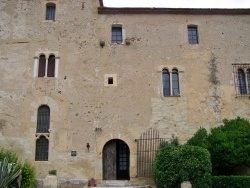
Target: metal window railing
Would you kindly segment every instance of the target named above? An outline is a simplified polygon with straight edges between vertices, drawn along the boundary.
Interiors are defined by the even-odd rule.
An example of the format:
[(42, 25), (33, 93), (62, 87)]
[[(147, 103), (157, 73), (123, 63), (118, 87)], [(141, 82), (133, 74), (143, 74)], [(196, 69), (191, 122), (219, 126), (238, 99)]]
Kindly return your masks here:
[(233, 68), (233, 72), (235, 87), (236, 97), (250, 97), (250, 64), (232, 64)]

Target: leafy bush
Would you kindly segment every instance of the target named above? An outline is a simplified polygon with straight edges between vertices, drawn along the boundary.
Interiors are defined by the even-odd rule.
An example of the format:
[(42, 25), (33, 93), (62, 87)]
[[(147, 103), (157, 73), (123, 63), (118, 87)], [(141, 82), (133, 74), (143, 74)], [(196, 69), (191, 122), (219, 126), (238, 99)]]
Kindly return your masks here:
[(167, 146), (161, 148), (156, 157), (154, 165), (153, 177), (157, 187), (161, 187), (174, 188), (180, 187), (180, 184), (185, 181), (190, 181), (193, 188), (207, 188), (211, 187), (211, 164), (209, 152), (205, 149), (200, 147), (190, 146), (171, 146), (165, 145)]
[(249, 188), (250, 186), (250, 176), (213, 176), (212, 179), (212, 187), (215, 188)]
[(250, 123), (246, 120), (239, 117), (233, 120), (224, 120), (224, 125), (211, 129), (211, 133), (207, 134), (206, 130), (202, 129), (198, 130), (196, 134), (187, 142), (188, 145), (199, 146), (203, 147), (209, 150), (213, 167), (213, 175), (229, 175), (236, 174), (235, 169), (240, 166), (250, 166)]
[(21, 188), (31, 188), (35, 187), (37, 183), (36, 178), (36, 172), (34, 166), (33, 166), (27, 161), (25, 161), (22, 167), (22, 175)]
[(198, 146), (202, 147), (207, 149), (209, 147), (208, 136), (207, 130), (204, 128), (200, 128), (194, 135), (194, 136), (187, 141), (187, 145)]
[(47, 173), (49, 173), (49, 175), (57, 175), (57, 170), (51, 170)]
[(10, 187), (19, 187), (19, 183), (21, 188), (32, 188), (36, 186), (36, 179), (35, 168), (27, 161), (23, 163), (18, 160), (18, 156), (17, 153), (12, 150), (0, 147), (0, 161), (3, 161), (5, 157), (8, 161), (9, 163), (13, 163), (22, 171), (21, 174), (21, 175), (14, 179), (10, 185)]
[(22, 172), (19, 166), (14, 163), (10, 163), (6, 157), (1, 161), (0, 162), (0, 187), (3, 188), (7, 188), (21, 173)]
[(170, 141), (165, 141), (160, 144), (160, 149), (164, 147), (179, 146), (180, 145), (179, 142), (178, 138), (173, 135), (172, 134), (172, 139), (171, 137)]

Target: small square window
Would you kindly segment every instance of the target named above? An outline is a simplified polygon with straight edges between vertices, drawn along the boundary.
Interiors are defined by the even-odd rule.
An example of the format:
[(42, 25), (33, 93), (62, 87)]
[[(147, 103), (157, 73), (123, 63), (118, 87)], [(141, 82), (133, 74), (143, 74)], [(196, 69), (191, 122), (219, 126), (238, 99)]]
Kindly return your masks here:
[(109, 86), (113, 87), (117, 86), (117, 74), (105, 74), (104, 77), (104, 86)]
[(108, 84), (111, 85), (113, 84), (113, 77), (108, 77)]
[(188, 40), (189, 44), (198, 44), (198, 30), (197, 26), (188, 26)]

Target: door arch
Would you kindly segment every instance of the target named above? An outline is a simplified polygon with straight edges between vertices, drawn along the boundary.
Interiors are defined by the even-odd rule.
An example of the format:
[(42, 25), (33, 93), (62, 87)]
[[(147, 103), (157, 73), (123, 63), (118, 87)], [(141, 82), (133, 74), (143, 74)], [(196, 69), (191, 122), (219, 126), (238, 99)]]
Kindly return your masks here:
[(130, 151), (128, 146), (124, 141), (117, 139), (112, 139), (105, 144), (103, 148), (102, 156), (103, 162), (103, 180), (129, 180), (130, 178), (129, 171), (130, 163), (129, 158), (130, 160)]

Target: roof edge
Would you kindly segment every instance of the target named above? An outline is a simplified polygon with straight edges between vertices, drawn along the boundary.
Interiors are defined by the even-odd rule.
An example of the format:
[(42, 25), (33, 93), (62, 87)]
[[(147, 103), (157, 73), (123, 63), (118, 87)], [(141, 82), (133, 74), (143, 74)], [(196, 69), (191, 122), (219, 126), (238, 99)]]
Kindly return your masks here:
[[(209, 9), (205, 8), (200, 9), (194, 8), (115, 8), (103, 7), (103, 3), (98, 9), (98, 14), (179, 14), (198, 15), (250, 15), (250, 9)], [(100, 0), (100, 6), (102, 1), (103, 0)]]

